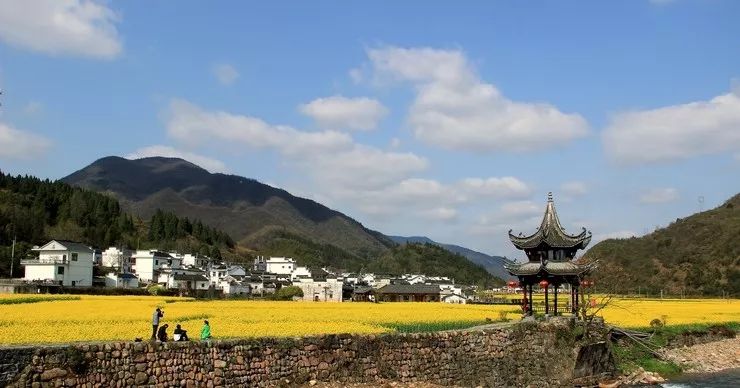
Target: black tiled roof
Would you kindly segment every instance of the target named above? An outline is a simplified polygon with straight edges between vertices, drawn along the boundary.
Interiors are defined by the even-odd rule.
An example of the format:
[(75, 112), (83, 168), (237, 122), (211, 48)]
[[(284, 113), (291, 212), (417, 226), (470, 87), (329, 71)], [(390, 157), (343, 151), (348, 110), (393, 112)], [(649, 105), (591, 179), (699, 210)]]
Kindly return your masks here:
[(580, 234), (576, 235), (567, 234), (564, 230), (557, 215), (551, 194), (549, 194), (546, 209), (540, 226), (535, 233), (529, 236), (516, 236), (509, 230), (509, 236), (512, 243), (519, 249), (528, 249), (535, 248), (540, 245), (544, 244), (554, 248), (574, 248), (583, 249), (590, 243), (591, 237), (591, 233), (584, 228)]
[(377, 290), (378, 293), (395, 294), (439, 294), (440, 290), (439, 286), (435, 285), (417, 284), (389, 284)]

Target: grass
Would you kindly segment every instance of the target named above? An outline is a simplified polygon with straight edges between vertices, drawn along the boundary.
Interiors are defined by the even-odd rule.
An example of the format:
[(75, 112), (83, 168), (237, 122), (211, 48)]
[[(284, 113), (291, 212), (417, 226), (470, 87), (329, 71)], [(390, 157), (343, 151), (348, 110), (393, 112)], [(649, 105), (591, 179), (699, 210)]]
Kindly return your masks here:
[(60, 301), (70, 301), (79, 300), (82, 298), (78, 296), (61, 295), (57, 296), (43, 295), (37, 296), (28, 296), (8, 298), (0, 298), (0, 305), (28, 304), (35, 303), (43, 302)]
[(487, 324), (491, 322), (483, 320), (474, 320), (472, 321), (455, 321), (433, 322), (426, 322), (404, 323), (396, 322), (382, 325), (383, 326), (400, 333), (412, 333), (429, 332), (464, 329)]
[[(669, 378), (681, 373), (682, 371), (680, 366), (672, 362), (658, 359), (643, 347), (638, 345), (631, 341), (625, 340), (621, 344), (614, 346), (614, 351), (618, 367), (622, 373), (629, 373), (641, 366), (645, 370), (659, 373), (661, 376)], [(658, 348), (666, 346), (672, 338), (688, 332), (697, 333), (704, 333), (709, 331), (713, 327), (720, 327), (737, 332), (740, 328), (740, 322), (730, 322), (722, 324), (711, 324), (707, 323), (685, 324), (665, 326), (655, 330), (654, 334), (645, 342), (652, 348)], [(642, 331), (653, 332), (654, 328), (642, 328)]]

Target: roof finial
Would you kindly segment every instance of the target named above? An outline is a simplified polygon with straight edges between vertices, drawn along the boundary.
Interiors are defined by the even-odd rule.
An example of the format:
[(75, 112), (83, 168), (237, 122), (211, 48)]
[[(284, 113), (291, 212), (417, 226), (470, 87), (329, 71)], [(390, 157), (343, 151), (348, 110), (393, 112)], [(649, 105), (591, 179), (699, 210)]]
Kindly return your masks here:
[(548, 202), (553, 202), (553, 196), (552, 192), (548, 192)]

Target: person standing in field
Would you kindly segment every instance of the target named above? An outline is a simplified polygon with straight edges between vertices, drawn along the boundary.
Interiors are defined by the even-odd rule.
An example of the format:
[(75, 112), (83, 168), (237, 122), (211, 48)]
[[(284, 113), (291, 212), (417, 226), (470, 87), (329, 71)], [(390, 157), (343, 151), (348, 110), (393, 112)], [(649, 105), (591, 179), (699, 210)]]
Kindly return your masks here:
[(204, 320), (204, 325), (201, 330), (201, 334), (200, 339), (203, 340), (207, 340), (211, 338), (211, 334), (210, 327), (208, 320)]
[(157, 331), (159, 324), (160, 318), (163, 317), (163, 312), (158, 306), (154, 312), (152, 316), (152, 323), (153, 329), (151, 338), (152, 340), (156, 340), (157, 336)]

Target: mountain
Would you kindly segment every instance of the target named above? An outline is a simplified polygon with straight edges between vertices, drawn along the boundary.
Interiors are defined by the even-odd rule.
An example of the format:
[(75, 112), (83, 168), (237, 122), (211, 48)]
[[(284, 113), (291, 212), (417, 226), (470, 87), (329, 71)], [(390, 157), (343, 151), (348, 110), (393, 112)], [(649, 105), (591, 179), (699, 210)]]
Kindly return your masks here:
[(86, 167), (62, 179), (66, 183), (115, 196), (121, 203), (124, 209), (142, 217), (150, 217), (158, 209), (170, 211), (178, 215), (202, 220), (206, 224), (226, 232), (240, 244), (250, 247), (261, 248), (275, 236), (291, 236), (300, 239), (306, 239), (321, 244), (331, 244), (353, 256), (361, 258), (377, 257), (395, 244), (381, 234), (366, 228), (360, 223), (341, 213), (311, 200), (294, 196), (284, 190), (272, 187), (255, 180), (233, 175), (211, 173), (187, 161), (176, 158), (153, 157), (131, 160), (112, 156), (100, 159)]
[[(122, 211), (118, 202), (108, 196), (72, 186), (61, 182), (52, 182), (28, 176), (10, 176), (0, 172), (0, 257), (4, 258), (0, 263), (0, 277), (7, 277), (10, 273), (10, 260), (4, 260), (14, 254), (13, 276), (21, 276), (22, 270), (19, 261), (29, 255), (34, 245), (42, 245), (51, 239), (74, 240), (99, 248), (114, 246), (143, 249), (157, 247), (163, 249), (176, 249), (203, 253), (217, 258), (224, 254), (233, 254), (234, 243), (228, 235), (211, 227), (204, 226), (200, 221), (177, 217), (175, 214), (157, 211), (147, 223)], [(16, 241), (14, 251), (12, 246), (14, 237)]]
[(470, 261), (486, 269), (491, 274), (501, 279), (505, 280), (512, 278), (504, 268), (503, 265), (506, 259), (500, 256), (492, 256), (457, 245), (441, 243), (436, 242), (426, 237), (414, 236), (410, 237), (394, 236), (387, 236), (393, 241), (399, 244), (417, 243), (424, 244), (431, 244), (439, 246), (453, 253), (458, 254), (466, 258)]
[(674, 294), (690, 294), (721, 295), (728, 293), (737, 297), (740, 293), (740, 193), (717, 208), (695, 214), (685, 218), (679, 218), (668, 226), (638, 238), (610, 239), (598, 243), (584, 254), (584, 260), (599, 260), (599, 267), (594, 277), (604, 290), (613, 290), (619, 292), (650, 292), (654, 295), (662, 290)]

